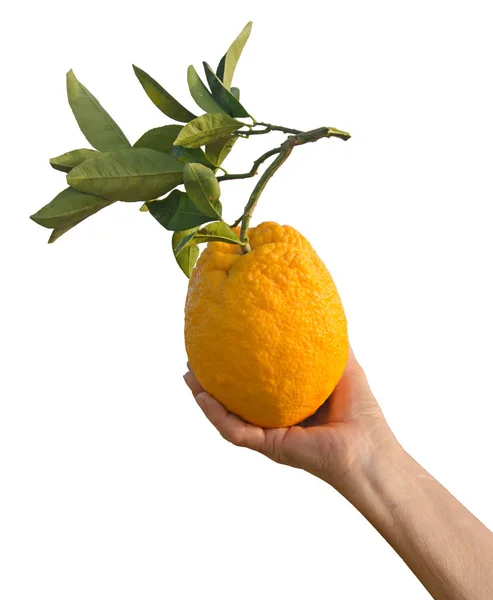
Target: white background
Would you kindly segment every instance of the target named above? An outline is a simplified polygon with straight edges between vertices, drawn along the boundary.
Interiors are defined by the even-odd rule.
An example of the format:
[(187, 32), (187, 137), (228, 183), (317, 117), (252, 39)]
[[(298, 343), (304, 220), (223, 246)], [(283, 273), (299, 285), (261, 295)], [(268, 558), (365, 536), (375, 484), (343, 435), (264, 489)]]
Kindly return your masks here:
[[(246, 106), (257, 119), (303, 129), (329, 125), (351, 131), (351, 141), (330, 140), (297, 149), (266, 190), (254, 218), (292, 224), (310, 239), (336, 280), (346, 309), (353, 347), (400, 443), (487, 525), (493, 527), (491, 479), (492, 359), (492, 110), (491, 63), (493, 47), (489, 2), (305, 2), (295, 5), (261, 2), (141, 2), (128, 4), (86, 0), (82, 2), (27, 2), (4, 9), (2, 43), (2, 256), (0, 467), (0, 596), (6, 600), (212, 598), (216, 600), (320, 598), (420, 599), (429, 596), (391, 548), (341, 496), (317, 479), (227, 444), (204, 418), (182, 381), (186, 361), (182, 330), (186, 280), (172, 260), (169, 234), (135, 204), (111, 206), (48, 246), (49, 232), (27, 218), (64, 188), (64, 175), (49, 168), (48, 158), (87, 144), (72, 117), (65, 95), (65, 72), (71, 67), (134, 142), (145, 130), (168, 122), (145, 96), (131, 69), (132, 62), (149, 72), (193, 111), (186, 87), (186, 66), (206, 60), (214, 65), (249, 19), (255, 24), (235, 77)], [(246, 170), (254, 159), (282, 139), (273, 135), (239, 143), (225, 165), (231, 172)], [(231, 219), (239, 215), (253, 181), (225, 183), (222, 203)]]

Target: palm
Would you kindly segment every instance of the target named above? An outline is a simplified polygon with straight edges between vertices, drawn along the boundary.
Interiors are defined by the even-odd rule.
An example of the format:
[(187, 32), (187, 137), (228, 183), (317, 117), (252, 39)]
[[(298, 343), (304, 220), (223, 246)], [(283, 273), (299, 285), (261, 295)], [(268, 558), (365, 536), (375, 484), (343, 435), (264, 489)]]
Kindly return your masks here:
[(344, 374), (331, 396), (319, 409), (316, 413), (298, 425), (287, 428), (264, 429), (246, 422), (226, 410), (220, 403), (204, 392), (192, 373), (187, 374), (186, 381), (209, 419), (226, 439), (236, 445), (244, 446), (262, 453), (277, 462), (306, 470), (317, 476), (332, 480), (341, 480), (350, 469), (355, 459), (361, 457), (374, 430), (381, 423), (383, 416), (369, 388), (362, 370), (351, 351)]
[(288, 428), (262, 430), (265, 437), (265, 452), (269, 457), (278, 462), (305, 469), (318, 476), (329, 474), (335, 478), (340, 478), (349, 470), (356, 455), (365, 442), (369, 422), (381, 414), (377, 404), (370, 392), (362, 396), (360, 386), (358, 366), (351, 353), (345, 372), (338, 385), (330, 397), (319, 409), (316, 413), (298, 425)]

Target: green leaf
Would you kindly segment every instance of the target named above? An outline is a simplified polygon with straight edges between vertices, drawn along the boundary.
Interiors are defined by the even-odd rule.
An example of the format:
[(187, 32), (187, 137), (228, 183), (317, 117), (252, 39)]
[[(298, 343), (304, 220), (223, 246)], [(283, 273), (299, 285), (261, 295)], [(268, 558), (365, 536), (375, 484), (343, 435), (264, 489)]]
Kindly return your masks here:
[(244, 47), (250, 35), (252, 27), (252, 22), (249, 22), (231, 45), (226, 53), (220, 61), (217, 71), (217, 75), (227, 89), (230, 90), (235, 69)]
[(211, 217), (201, 212), (192, 201), (187, 194), (178, 190), (174, 190), (164, 199), (148, 203), (148, 209), (152, 216), (166, 229), (172, 231), (184, 230), (196, 227), (215, 219), (217, 219), (217, 215)]
[(131, 146), (123, 132), (94, 96), (76, 78), (72, 70), (67, 73), (67, 90), (68, 100), (74, 115), (82, 132), (93, 147), (102, 152), (110, 151)]
[(216, 75), (210, 66), (205, 61), (203, 64), (207, 79), (213, 95), (222, 108), (230, 115), (234, 117), (249, 117), (250, 115), (233, 94), (227, 89), (226, 89), (221, 81)]
[(203, 115), (189, 122), (182, 130), (175, 140), (174, 145), (180, 145), (189, 148), (197, 148), (203, 145), (218, 141), (229, 136), (243, 126), (244, 124), (229, 116), (223, 113), (215, 113)]
[(226, 55), (224, 55), (221, 59), (216, 70), (216, 74), (219, 79), (224, 82), (224, 75), (225, 63)]
[(239, 102), (240, 98), (240, 92), (239, 88), (235, 87), (231, 87), (231, 93)]
[(67, 232), (90, 216), (90, 215), (77, 219), (63, 227), (54, 228), (47, 243), (54, 243), (60, 237)]
[(173, 143), (176, 138), (182, 129), (182, 125), (167, 125), (160, 127), (154, 128), (144, 133), (134, 145), (134, 148), (147, 148), (162, 152), (171, 152), (173, 148)]
[(133, 65), (134, 71), (146, 93), (153, 103), (167, 116), (179, 122), (187, 122), (195, 118), (194, 114), (184, 107), (172, 96), (154, 79), (141, 69)]
[(226, 112), (214, 98), (213, 96), (202, 81), (196, 71), (192, 64), (188, 68), (187, 75), (188, 85), (193, 98), (199, 107), (207, 113), (222, 113), (226, 114)]
[(32, 220), (43, 227), (52, 228), (61, 228), (71, 224), (75, 221), (92, 215), (108, 205), (112, 204), (112, 201), (93, 195), (87, 194), (69, 187), (56, 196), (52, 201), (30, 216)]
[(216, 219), (221, 217), (221, 206), (219, 202), (220, 192), (219, 183), (212, 170), (198, 163), (189, 163), (185, 165), (183, 173), (183, 179), (186, 191), (188, 195), (197, 208), (204, 214)]
[(73, 168), (81, 163), (85, 160), (92, 158), (99, 154), (97, 151), (90, 149), (78, 149), (66, 153), (54, 158), (50, 159), (50, 165), (55, 169), (64, 172), (69, 172)]
[(194, 236), (198, 230), (198, 227), (192, 229), (178, 232), (185, 235), (180, 236), (179, 244), (174, 245), (173, 250), (176, 258), (182, 252), (186, 249), (197, 245), (193, 241)]
[(210, 224), (203, 228), (190, 233), (183, 237), (177, 245), (175, 249), (175, 255), (177, 255), (187, 247), (201, 243), (206, 243), (212, 241), (218, 241), (232, 244), (243, 245), (236, 233), (224, 222), (216, 222)]
[(228, 107), (224, 102), (224, 92), (230, 93), (224, 86), (221, 80), (214, 72), (210, 66), (207, 62), (203, 61), (204, 70), (209, 87), (215, 100), (231, 115), (231, 113)]
[(205, 151), (208, 158), (215, 164), (219, 166), (221, 165), (228, 155), (238, 138), (236, 137), (227, 137), (214, 142), (207, 145)]
[(195, 245), (189, 245), (180, 252), (176, 254), (176, 249), (183, 239), (193, 234), (198, 229), (196, 228), (188, 230), (174, 232), (172, 239), (172, 247), (177, 263), (186, 276), (190, 277), (199, 254), (199, 248)]
[(201, 148), (186, 148), (182, 146), (174, 146), (171, 153), (172, 157), (184, 163), (194, 162), (202, 164), (212, 169), (216, 169), (216, 165), (212, 163)]
[(81, 191), (96, 194), (108, 199), (128, 202), (149, 200), (167, 193), (183, 181), (183, 163), (173, 159), (170, 155), (145, 148), (132, 148), (114, 152), (104, 153), (95, 158), (86, 161), (67, 174), (67, 180), (70, 185)]
[(158, 198), (154, 198), (145, 202), (140, 208), (139, 211), (142, 212), (148, 212), (148, 208), (147, 204), (151, 202), (152, 202), (160, 200)]

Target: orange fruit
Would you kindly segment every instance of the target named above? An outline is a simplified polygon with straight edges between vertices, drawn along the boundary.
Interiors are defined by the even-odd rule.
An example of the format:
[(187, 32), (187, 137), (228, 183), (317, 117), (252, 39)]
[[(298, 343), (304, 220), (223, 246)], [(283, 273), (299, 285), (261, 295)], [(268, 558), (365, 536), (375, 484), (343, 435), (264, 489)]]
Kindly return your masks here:
[(230, 411), (252, 423), (266, 428), (291, 426), (310, 416), (324, 403), (342, 376), (348, 356), (347, 323), (339, 295), (329, 272), (307, 240), (292, 227), (267, 222), (249, 230), (250, 252), (243, 255), (239, 246), (220, 242), (210, 242), (200, 257), (190, 279), (185, 308), (185, 344), (191, 368), (204, 389), (218, 400)]

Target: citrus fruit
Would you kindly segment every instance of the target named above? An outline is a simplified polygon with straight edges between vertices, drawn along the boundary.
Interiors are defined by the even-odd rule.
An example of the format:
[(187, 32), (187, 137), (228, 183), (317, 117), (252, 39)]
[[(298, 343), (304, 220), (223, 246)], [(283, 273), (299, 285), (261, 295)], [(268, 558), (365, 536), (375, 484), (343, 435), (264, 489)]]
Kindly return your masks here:
[(342, 376), (348, 356), (348, 342), (346, 318), (338, 292), (329, 272), (308, 241), (292, 227), (267, 222), (248, 230), (251, 252), (243, 255), (240, 246), (211, 241), (200, 256), (190, 279), (185, 308), (185, 343), (190, 365), (201, 385), (230, 411), (247, 421), (266, 428), (291, 426), (310, 416), (324, 403)]

